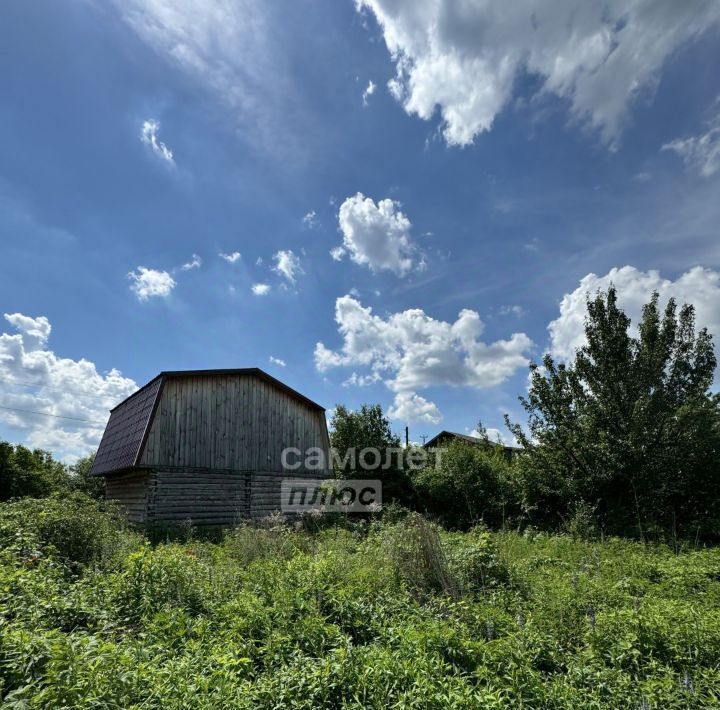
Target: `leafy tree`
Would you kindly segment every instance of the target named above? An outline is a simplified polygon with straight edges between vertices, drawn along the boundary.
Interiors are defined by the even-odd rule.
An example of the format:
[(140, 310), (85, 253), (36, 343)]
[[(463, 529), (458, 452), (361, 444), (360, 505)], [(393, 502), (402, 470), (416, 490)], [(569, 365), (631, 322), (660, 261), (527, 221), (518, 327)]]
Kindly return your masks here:
[(89, 476), (95, 457), (94, 453), (80, 459), (70, 467), (70, 484), (72, 489), (83, 493), (95, 499), (101, 499), (105, 497), (105, 480), (103, 476)]
[(514, 511), (513, 465), (505, 456), (502, 448), (486, 440), (484, 446), (458, 441), (453, 442), (425, 467), (414, 475), (413, 480), (419, 503), (427, 512), (450, 528), (467, 529), (480, 522), (500, 528)]
[[(335, 408), (331, 421), (330, 441), (336, 456), (336, 476), (347, 478), (380, 478), (383, 483), (383, 502), (397, 501), (404, 504), (409, 503), (412, 497), (412, 487), (408, 476), (397, 453), (393, 454), (392, 450), (400, 451), (400, 438), (392, 432), (389, 421), (385, 416), (379, 404), (372, 405), (364, 404), (356, 412), (340, 404)], [(362, 467), (360, 458), (363, 451), (368, 449), (375, 450), (380, 457), (378, 467), (370, 470)], [(369, 463), (373, 461), (375, 455), (367, 453), (365, 460)], [(383, 467), (386, 461), (390, 462), (390, 467)]]
[(648, 524), (712, 530), (712, 507), (720, 501), (720, 473), (717, 458), (720, 448), (720, 400), (709, 393), (716, 365), (711, 336), (705, 328), (696, 333), (693, 306), (685, 305), (679, 309), (671, 298), (661, 314), (657, 292), (644, 307), (637, 338), (630, 335), (630, 318), (618, 307), (615, 287), (587, 299), (586, 341), (570, 364), (557, 363), (547, 354), (542, 367), (531, 364), (531, 382), (527, 398), (519, 398), (529, 416), (529, 437), (518, 424), (506, 423), (524, 447), (523, 486), (526, 506), (533, 517), (547, 521), (566, 516), (580, 501), (596, 508), (602, 522), (611, 529), (627, 530), (631, 525), (641, 532)]
[(39, 449), (31, 450), (22, 445), (13, 445), (7, 442), (0, 442), (0, 500), (7, 500), (13, 498), (26, 496), (33, 497), (43, 497), (59, 491), (67, 489), (68, 481), (66, 466), (55, 460), (49, 452)]

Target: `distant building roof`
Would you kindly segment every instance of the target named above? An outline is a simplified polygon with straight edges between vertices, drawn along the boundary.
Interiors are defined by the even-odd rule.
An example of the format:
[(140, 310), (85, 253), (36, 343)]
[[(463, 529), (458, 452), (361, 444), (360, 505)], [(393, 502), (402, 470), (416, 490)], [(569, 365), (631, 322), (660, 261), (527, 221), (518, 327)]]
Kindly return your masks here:
[[(424, 448), (432, 448), (437, 446), (450, 440), (459, 440), (473, 445), (480, 446), (485, 445), (488, 441), (492, 444), (498, 443), (491, 440), (482, 439), (482, 438), (445, 430), (444, 429), (424, 444)], [(509, 446), (501, 443), (499, 445), (506, 451), (514, 452), (520, 450), (516, 447)]]
[(236, 369), (225, 369), (164, 371), (113, 408), (110, 412), (110, 417), (99, 446), (90, 475), (100, 475), (123, 470), (138, 465), (156, 409), (161, 397), (164, 383), (170, 378), (240, 375), (255, 376), (279, 389), (313, 409), (324, 412), (324, 408), (285, 384), (258, 368), (240, 368)]

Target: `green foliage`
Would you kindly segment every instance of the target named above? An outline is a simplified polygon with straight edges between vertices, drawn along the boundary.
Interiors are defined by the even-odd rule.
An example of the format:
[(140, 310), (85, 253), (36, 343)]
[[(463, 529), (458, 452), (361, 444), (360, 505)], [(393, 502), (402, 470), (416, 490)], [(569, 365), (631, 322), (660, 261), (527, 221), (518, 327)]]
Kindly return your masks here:
[[(381, 479), (383, 484), (383, 501), (388, 503), (394, 501), (406, 505), (412, 501), (412, 487), (410, 479), (397, 453), (393, 454), (391, 450), (400, 450), (400, 438), (392, 432), (388, 420), (379, 404), (372, 405), (364, 404), (356, 411), (350, 410), (340, 403), (335, 409), (331, 420), (330, 443), (339, 460), (335, 472), (337, 478)], [(381, 464), (387, 460), (389, 455), (390, 466), (367, 471), (361, 467), (361, 453), (367, 449), (373, 449), (379, 452)], [(368, 460), (373, 461), (369, 455)]]
[(105, 497), (105, 476), (89, 476), (95, 457), (94, 453), (78, 460), (76, 463), (69, 467), (69, 485), (71, 489), (85, 494), (93, 498), (100, 499)]
[(513, 465), (506, 458), (501, 447), (488, 442), (486, 446), (478, 446), (460, 441), (454, 441), (438, 455), (439, 459), (415, 473), (413, 480), (419, 505), (445, 525), (452, 528), (467, 529), (480, 522), (496, 527), (501, 527), (508, 516), (517, 509), (513, 487)]
[[(449, 533), (412, 513), (393, 523), (373, 521), (366, 531), (330, 527), (311, 534), (276, 519), (258, 527), (244, 526), (228, 533), (221, 542), (149, 543), (126, 529), (89, 499), (77, 497), (69, 505), (70, 517), (112, 532), (117, 541), (114, 552), (95, 555), (93, 565), (74, 563), (31, 519), (56, 520), (58, 500), (2, 504), (0, 572), (0, 703), (5, 707), (56, 708), (138, 707), (329, 708), (601, 708), (606, 709), (715, 707), (720, 700), (720, 549), (672, 549), (613, 539), (591, 542), (565, 535), (494, 533), (481, 528)], [(33, 559), (32, 541), (44, 554)]]
[(586, 341), (571, 364), (557, 364), (548, 354), (543, 361), (543, 369), (533, 363), (528, 397), (520, 399), (529, 415), (530, 439), (518, 425), (508, 425), (527, 450), (521, 461), (521, 487), (525, 509), (532, 521), (556, 527), (582, 505), (595, 509), (599, 525), (607, 531), (633, 532), (643, 538), (651, 527), (671, 528), (683, 536), (716, 535), (720, 497), (720, 398), (709, 394), (716, 365), (711, 336), (704, 329), (695, 333), (693, 306), (678, 308), (672, 298), (661, 315), (657, 292), (644, 308), (638, 337), (630, 336), (630, 320), (618, 306), (614, 287), (587, 302)]
[(80, 493), (75, 493), (46, 499), (24, 498), (0, 505), (0, 549), (7, 554), (19, 555), (27, 563), (47, 556), (56, 557), (68, 563), (88, 564), (109, 559), (119, 550), (123, 538), (118, 531), (122, 529), (121, 517), (102, 503), (95, 501)]
[(6, 442), (0, 441), (0, 502), (22, 496), (43, 497), (62, 490), (66, 490), (68, 486), (67, 470), (64, 465), (54, 460), (50, 453), (39, 449), (31, 450), (21, 445), (13, 445)]

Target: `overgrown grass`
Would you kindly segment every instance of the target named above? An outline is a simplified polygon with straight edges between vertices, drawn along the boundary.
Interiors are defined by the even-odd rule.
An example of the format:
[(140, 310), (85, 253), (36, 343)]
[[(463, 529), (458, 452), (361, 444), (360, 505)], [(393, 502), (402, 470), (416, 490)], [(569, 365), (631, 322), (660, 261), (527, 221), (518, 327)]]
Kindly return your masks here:
[(267, 708), (404, 707), (427, 708), (701, 708), (720, 703), (720, 549), (674, 550), (613, 539), (590, 543), (572, 537), (489, 532), (447, 533), (414, 514), (391, 524), (376, 522), (309, 531), (275, 520), (259, 527), (239, 527), (217, 542), (195, 540), (152, 544), (88, 501), (76, 498), (70, 506), (49, 500), (0, 505), (0, 695), (5, 707), (80, 708)]

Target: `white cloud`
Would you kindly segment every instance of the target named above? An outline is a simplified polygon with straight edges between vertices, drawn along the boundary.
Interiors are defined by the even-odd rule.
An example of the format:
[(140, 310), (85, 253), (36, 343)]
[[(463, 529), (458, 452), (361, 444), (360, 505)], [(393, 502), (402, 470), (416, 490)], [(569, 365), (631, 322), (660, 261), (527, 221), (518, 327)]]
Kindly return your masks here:
[(703, 134), (683, 139), (677, 139), (662, 146), (661, 150), (675, 152), (683, 161), (685, 165), (695, 170), (704, 177), (710, 177), (720, 169), (720, 118), (718, 118), (712, 126)]
[(382, 381), (381, 374), (377, 372), (367, 375), (359, 375), (355, 372), (352, 373), (342, 384), (343, 387), (362, 387), (369, 386), (378, 382)]
[(525, 309), (521, 306), (516, 304), (514, 305), (504, 305), (500, 307), (499, 311), (500, 315), (513, 315), (518, 318), (519, 318), (525, 315)]
[(437, 424), (442, 420), (442, 416), (437, 406), (416, 393), (401, 392), (396, 394), (393, 404), (388, 410), (388, 418), (409, 422), (413, 422), (433, 424)]
[(252, 285), (252, 290), (253, 294), (260, 296), (267, 295), (271, 289), (270, 285), (263, 283), (257, 283)]
[(319, 225), (319, 221), (316, 214), (315, 210), (311, 210), (304, 215), (302, 219), (302, 222), (307, 228), (312, 229)]
[(464, 309), (453, 323), (433, 319), (418, 308), (392, 314), (385, 319), (372, 313), (372, 308), (363, 306), (357, 299), (347, 295), (336, 300), (335, 319), (343, 341), (339, 350), (332, 351), (319, 341), (315, 349), (315, 365), (320, 372), (339, 366), (364, 366), (393, 391), (404, 396), (396, 399), (393, 410), (407, 414), (409, 406), (415, 406), (422, 417), (435, 416), (430, 402), (413, 398), (417, 390), (443, 385), (485, 388), (502, 383), (518, 369), (527, 365), (531, 340), (523, 333), (515, 333), (509, 339), (487, 344), (480, 339), (484, 327), (477, 312)]
[(21, 333), (22, 340), (28, 350), (35, 350), (43, 347), (48, 343), (52, 328), (48, 319), (43, 316), (34, 318), (18, 313), (13, 314), (4, 314), (5, 320)]
[(283, 359), (277, 358), (271, 355), (269, 358), (269, 363), (277, 365), (281, 367), (286, 367), (286, 363)]
[(643, 305), (648, 302), (653, 291), (658, 291), (662, 305), (672, 296), (679, 304), (690, 303), (696, 307), (696, 327), (707, 327), (709, 331), (717, 336), (720, 332), (720, 272), (698, 267), (689, 270), (674, 281), (661, 277), (658, 271), (643, 272), (631, 266), (614, 268), (604, 276), (589, 274), (581, 279), (579, 286), (571, 293), (564, 296), (560, 305), (560, 316), (548, 325), (551, 339), (551, 353), (560, 359), (571, 360), (576, 350), (585, 343), (584, 330), (584, 320), (586, 312), (586, 297), (594, 295), (598, 289), (606, 290), (611, 283), (615, 285), (618, 295), (618, 304), (632, 320), (633, 328), (636, 328), (641, 316)]
[(233, 264), (237, 262), (242, 258), (240, 252), (235, 251), (231, 253), (218, 252), (219, 257), (229, 263)]
[[(512, 436), (507, 433), (496, 428), (485, 428), (485, 434), (490, 441), (494, 443), (499, 443), (505, 446), (519, 446), (519, 442)], [(476, 438), (480, 438), (480, 433), (477, 429), (473, 429), (468, 435)]]
[(275, 264), (273, 270), (288, 280), (291, 284), (295, 284), (297, 276), (303, 273), (299, 258), (294, 254), (292, 250), (279, 250), (273, 257)]
[(377, 86), (371, 79), (363, 92), (362, 97), (363, 105), (368, 107), (369, 97), (375, 93)]
[(91, 452), (98, 444), (108, 417), (108, 410), (137, 389), (137, 384), (114, 369), (104, 375), (99, 374), (94, 363), (84, 359), (76, 360), (60, 357), (47, 348), (51, 327), (47, 317), (32, 318), (18, 313), (5, 315), (5, 319), (17, 333), (0, 333), (0, 378), (4, 384), (0, 399), (0, 405), (10, 409), (0, 409), (0, 420), (13, 429), (23, 433), (27, 446), (48, 449), (67, 461)]
[(336, 260), (340, 260), (346, 252), (355, 263), (368, 266), (374, 272), (389, 270), (402, 278), (417, 265), (414, 259), (417, 251), (410, 239), (411, 222), (401, 210), (398, 203), (386, 198), (376, 203), (359, 192), (355, 195), (347, 198), (340, 207), (338, 215), (339, 225), (343, 235), (343, 246), (331, 250), (331, 256)]
[(166, 145), (166, 144), (158, 139), (158, 133), (160, 126), (159, 122), (152, 119), (144, 120), (141, 130), (141, 138), (142, 142), (150, 147), (155, 155), (170, 165), (175, 165), (172, 151)]
[(127, 276), (131, 281), (130, 288), (136, 295), (140, 301), (144, 301), (151, 297), (168, 297), (177, 283), (168, 272), (139, 266), (136, 271), (129, 272)]
[(357, 9), (373, 11), (398, 71), (388, 87), (407, 113), (429, 120), (440, 107), (444, 137), (450, 145), (468, 145), (480, 133), (490, 130), (496, 117), (511, 100), (519, 76), (526, 73), (539, 78), (543, 91), (568, 100), (572, 116), (599, 130), (605, 143), (615, 143), (629, 105), (643, 88), (652, 88), (666, 59), (683, 44), (717, 23), (720, 18), (720, 3), (709, 0), (682, 2), (675, 0), (607, 0), (600, 2), (517, 0), (500, 4), (481, 0), (356, 0)]
[[(305, 151), (310, 128), (310, 115), (291, 66), (293, 59), (285, 47), (289, 33), (296, 28), (285, 24), (287, 12), (271, 3), (265, 3), (258, 0), (215, 0), (210, 4), (204, 0), (113, 0), (119, 15), (138, 37), (167, 62), (181, 71), (230, 109), (238, 125), (238, 135), (245, 136), (252, 147), (259, 147), (287, 158), (289, 148)], [(288, 131), (290, 120), (299, 131)]]
[(187, 271), (195, 269), (200, 268), (202, 264), (202, 260), (200, 256), (194, 253), (191, 260), (180, 267), (182, 271)]

